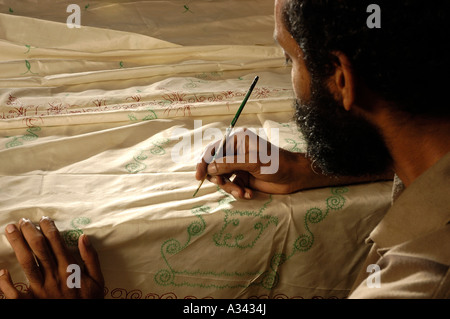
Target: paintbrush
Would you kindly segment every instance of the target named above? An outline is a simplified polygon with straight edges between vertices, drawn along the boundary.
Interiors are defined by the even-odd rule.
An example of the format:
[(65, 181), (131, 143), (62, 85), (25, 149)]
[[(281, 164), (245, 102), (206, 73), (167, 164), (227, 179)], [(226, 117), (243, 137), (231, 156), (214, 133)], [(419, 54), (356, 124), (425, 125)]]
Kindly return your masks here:
[[(214, 161), (217, 154), (220, 154), (229, 136), (231, 131), (234, 127), (239, 117), (251, 94), (259, 79), (259, 78), (260, 77), (256, 76), (249, 89), (234, 117), (230, 125), (227, 129), (227, 131), (222, 141), (218, 150), (214, 152), (213, 158), (212, 158), (211, 162), (213, 162)], [(195, 197), (208, 175), (207, 173), (206, 173), (197, 189), (193, 195), (193, 197)]]

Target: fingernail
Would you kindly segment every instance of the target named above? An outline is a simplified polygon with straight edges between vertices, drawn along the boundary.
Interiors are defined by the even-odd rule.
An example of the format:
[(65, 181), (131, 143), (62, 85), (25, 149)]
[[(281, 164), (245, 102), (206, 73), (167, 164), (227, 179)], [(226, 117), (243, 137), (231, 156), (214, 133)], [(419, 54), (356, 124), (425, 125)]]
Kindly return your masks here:
[(217, 172), (217, 169), (216, 162), (212, 162), (209, 166), (208, 164), (208, 173), (209, 173), (213, 174)]
[(51, 220), (51, 218), (47, 216), (42, 216), (40, 220), (40, 222), (44, 220), (52, 221)]
[(244, 195), (245, 198), (250, 199), (251, 198), (250, 193), (246, 192)]
[(215, 184), (219, 183), (218, 182), (218, 181), (216, 177), (212, 177), (210, 181)]
[(19, 221), (19, 225), (22, 225), (26, 223), (30, 222), (30, 220), (25, 218), (23, 218)]
[(238, 198), (239, 198), (239, 192), (235, 191), (232, 191), (231, 193), (233, 197)]
[(16, 227), (12, 224), (8, 224), (10, 225), (7, 225), (6, 229), (7, 233), (11, 234), (12, 233), (16, 230)]
[(4, 275), (5, 275), (6, 271), (3, 269), (1, 269), (0, 272), (0, 277)]

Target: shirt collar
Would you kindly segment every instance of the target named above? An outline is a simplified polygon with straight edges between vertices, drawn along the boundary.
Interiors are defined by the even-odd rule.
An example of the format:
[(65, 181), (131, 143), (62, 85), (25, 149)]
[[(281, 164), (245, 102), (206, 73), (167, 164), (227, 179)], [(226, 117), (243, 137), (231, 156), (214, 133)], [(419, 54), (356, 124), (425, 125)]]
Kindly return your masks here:
[(450, 222), (450, 153), (447, 153), (444, 157), (414, 181), (410, 186), (406, 188), (393, 204), (382, 220), (371, 233), (368, 240), (375, 242), (379, 248), (388, 248), (416, 238), (427, 233), (441, 228)]

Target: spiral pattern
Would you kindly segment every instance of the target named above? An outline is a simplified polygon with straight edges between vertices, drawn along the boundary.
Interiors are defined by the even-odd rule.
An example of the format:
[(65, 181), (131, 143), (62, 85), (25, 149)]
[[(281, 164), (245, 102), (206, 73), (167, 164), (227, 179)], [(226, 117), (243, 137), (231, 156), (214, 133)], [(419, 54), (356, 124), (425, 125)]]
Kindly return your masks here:
[(263, 274), (263, 278), (261, 284), (263, 287), (270, 290), (271, 289), (277, 285), (279, 280), (279, 276), (277, 272), (266, 272)]
[(141, 161), (145, 160), (148, 158), (147, 154), (146, 156), (144, 151), (143, 151), (134, 159)]
[(177, 299), (177, 296), (173, 293), (166, 293), (162, 295), (161, 295), (160, 299)]
[(259, 222), (255, 223), (253, 228), (256, 230), (260, 230), (264, 229), (264, 224), (262, 222)]
[(313, 239), (311, 236), (303, 234), (297, 238), (294, 244), (294, 248), (299, 251), (305, 251), (309, 250), (313, 243)]
[(142, 291), (141, 291), (137, 289), (131, 291), (126, 294), (126, 299), (141, 299), (142, 297)]
[(164, 148), (158, 145), (154, 145), (150, 150), (151, 154), (156, 155), (164, 155), (165, 153), (165, 152)]
[(196, 236), (200, 234), (204, 231), (205, 227), (204, 223), (198, 222), (200, 221), (195, 221), (189, 225), (187, 230), (189, 235), (192, 236)]
[(306, 218), (310, 223), (317, 223), (323, 220), (324, 216), (322, 210), (318, 208), (312, 208), (307, 211)]
[(139, 289), (132, 290), (129, 292), (127, 292), (127, 290), (123, 288), (116, 288), (111, 291), (111, 297), (114, 299), (141, 299), (142, 297), (142, 291), (138, 290)]
[(173, 281), (174, 277), (172, 272), (168, 270), (164, 269), (159, 271), (158, 272), (154, 278), (157, 284), (165, 286), (170, 285)]
[(145, 165), (139, 162), (133, 162), (135, 163), (130, 163), (125, 166), (127, 171), (134, 174), (135, 173), (137, 173), (145, 169), (146, 167)]
[(344, 206), (345, 202), (345, 198), (339, 195), (335, 195), (337, 196), (332, 196), (326, 199), (327, 206), (328, 208), (334, 210), (338, 210), (340, 209)]
[(10, 142), (6, 143), (6, 148), (11, 148), (23, 145), (24, 144), (17, 139), (19, 138), (15, 138)]
[(63, 232), (62, 235), (67, 246), (77, 246), (79, 237), (80, 237), (83, 232), (81, 230), (77, 229), (75, 230), (71, 230)]
[(111, 291), (111, 297), (115, 299), (125, 299), (126, 295), (126, 290), (122, 288), (116, 288)]
[(181, 249), (181, 245), (179, 241), (175, 239), (170, 239), (163, 244), (162, 251), (164, 252), (172, 255), (178, 253)]

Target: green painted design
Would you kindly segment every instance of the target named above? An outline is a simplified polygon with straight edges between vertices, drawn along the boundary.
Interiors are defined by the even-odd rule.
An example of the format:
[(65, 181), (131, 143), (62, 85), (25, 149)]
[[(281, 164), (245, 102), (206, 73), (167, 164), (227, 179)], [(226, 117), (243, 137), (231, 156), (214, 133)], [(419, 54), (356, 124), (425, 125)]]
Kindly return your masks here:
[(221, 188), (218, 185), (216, 188), (217, 192), (221, 193), (223, 196), (224, 197), (219, 200), (219, 207), (225, 206), (226, 205), (236, 200), (233, 196), (226, 192)]
[(25, 65), (27, 69), (28, 70), (20, 75), (24, 75), (28, 73), (35, 74), (37, 75), (39, 73), (32, 72), (31, 69), (31, 65), (29, 61), (27, 60), (25, 60)]
[(183, 88), (188, 90), (197, 88), (199, 85), (200, 84), (207, 84), (210, 82), (208, 81), (202, 80), (200, 79), (196, 80), (190, 79), (185, 80), (189, 83), (184, 84), (183, 87)]
[(11, 148), (23, 145), (23, 142), (27, 141), (31, 141), (35, 140), (39, 137), (36, 133), (42, 130), (41, 129), (41, 128), (37, 126), (32, 126), (27, 129), (27, 134), (20, 136), (16, 137), (12, 137), (13, 139), (5, 144), (6, 149), (7, 148)]
[[(268, 215), (263, 214), (264, 211), (272, 201), (272, 197), (270, 197), (269, 201), (265, 203), (261, 209), (256, 212), (254, 211), (224, 210), (225, 213), (224, 224), (219, 233), (214, 234), (213, 239), (214, 243), (218, 246), (223, 246), (231, 248), (237, 248), (241, 249), (252, 248), (256, 243), (266, 228), (272, 224), (278, 225), (278, 218)], [(238, 231), (240, 226), (243, 227), (242, 231)], [(252, 225), (251, 229), (247, 229), (248, 225)]]
[(190, 9), (188, 5), (185, 5), (183, 6), (185, 10), (183, 13), (184, 13), (188, 12), (193, 13)]
[[(184, 286), (204, 288), (215, 288), (219, 289), (232, 288), (245, 288), (253, 285), (267, 287), (275, 282), (273, 275), (267, 272), (253, 271), (229, 271), (223, 270), (219, 271), (207, 270), (177, 270), (172, 267), (169, 262), (173, 256), (183, 251), (190, 244), (193, 237), (201, 235), (205, 230), (207, 225), (202, 215), (206, 213), (210, 212), (211, 208), (207, 206), (200, 206), (193, 209), (192, 212), (199, 220), (192, 222), (187, 229), (187, 239), (185, 243), (173, 238), (164, 242), (161, 247), (161, 254), (168, 268), (160, 270), (155, 276), (155, 280), (157, 284), (165, 286)], [(249, 211), (239, 211), (225, 210), (224, 225), (219, 232), (213, 235), (213, 241), (217, 247), (237, 248), (240, 249), (252, 248), (260, 237), (263, 231), (272, 223), (277, 224), (279, 220), (275, 217), (263, 214), (263, 212), (272, 201), (271, 195), (269, 199), (260, 210), (255, 212)], [(250, 284), (243, 283), (229, 284), (223, 284), (212, 282), (207, 283), (196, 281), (197, 277), (202, 278), (209, 277), (220, 281), (221, 278), (231, 278), (245, 280), (248, 278), (259, 278), (259, 280), (255, 280)], [(253, 219), (256, 221), (253, 225), (255, 232), (246, 239), (243, 234), (238, 232), (237, 236), (229, 235), (240, 223), (242, 217), (242, 225), (246, 225), (249, 220)], [(193, 277), (193, 281), (185, 281), (179, 282), (176, 280), (181, 274), (189, 277)], [(229, 202), (231, 196), (227, 196), (225, 200), (219, 201), (219, 207)], [(231, 237), (234, 241), (228, 241)], [(228, 229), (230, 232), (224, 231)]]
[[(172, 265), (178, 254), (183, 259), (182, 251), (194, 242), (192, 239), (206, 233), (207, 225), (203, 216), (211, 211), (210, 206), (199, 206), (192, 209), (192, 213), (196, 216), (196, 220), (190, 223), (185, 232), (186, 236), (184, 242), (174, 238), (166, 240), (161, 247), (161, 255), (167, 267), (159, 270), (154, 279), (158, 285), (179, 287), (184, 286), (202, 288), (229, 289), (257, 286), (270, 290), (277, 286), (280, 277), (279, 273), (280, 267), (298, 253), (308, 251), (312, 248), (314, 241), (312, 226), (324, 220), (330, 212), (342, 209), (345, 204), (345, 198), (341, 195), (347, 192), (348, 188), (331, 188), (332, 195), (325, 200), (326, 209), (315, 207), (308, 209), (304, 217), (305, 233), (299, 235), (292, 245), (292, 251), (288, 254), (276, 252), (272, 256), (268, 270), (264, 271), (240, 270), (227, 270), (175, 269)], [(263, 213), (272, 201), (272, 197), (257, 211), (244, 211), (224, 209), (224, 223), (220, 230), (212, 235), (212, 241), (217, 249), (237, 249), (241, 251), (255, 249), (263, 231), (267, 229), (270, 224), (278, 225), (278, 218)], [(254, 229), (253, 235), (239, 230), (239, 226), (249, 227)], [(231, 201), (230, 196), (219, 201), (219, 207)], [(180, 277), (189, 279), (180, 280)], [(229, 278), (234, 284), (230, 284)]]
[(312, 224), (316, 224), (324, 220), (328, 215), (330, 211), (343, 209), (346, 199), (341, 195), (349, 191), (347, 187), (340, 187), (338, 188), (331, 188), (332, 195), (326, 199), (326, 207), (325, 211), (317, 207), (310, 208), (307, 212), (304, 218), (304, 224), (306, 231), (306, 233), (300, 235), (295, 241), (292, 248), (292, 252), (288, 255), (282, 254), (275, 254), (271, 263), (271, 268), (275, 270), (279, 266), (288, 260), (298, 252), (305, 252), (310, 250), (314, 242), (314, 235), (311, 229)]
[(83, 234), (83, 232), (80, 227), (83, 226), (87, 225), (92, 221), (88, 218), (84, 217), (78, 217), (73, 219), (70, 223), (73, 229), (71, 230), (65, 231), (61, 233), (64, 240), (67, 246), (77, 246), (79, 237)]
[(147, 165), (143, 163), (146, 160), (152, 155), (157, 156), (161, 156), (167, 153), (163, 147), (170, 142), (170, 139), (163, 139), (152, 142), (152, 147), (146, 150), (139, 150), (139, 154), (133, 157), (133, 162), (129, 163), (125, 165), (125, 169), (130, 173), (135, 174), (140, 172), (147, 168)]
[[(338, 188), (331, 188), (331, 193), (334, 194), (326, 199), (326, 207), (325, 211), (316, 207), (310, 208), (307, 212), (304, 218), (304, 223), (306, 231), (306, 234), (301, 234), (294, 242), (291, 253), (287, 255), (283, 253), (275, 253), (271, 260), (270, 266), (271, 270), (268, 274), (265, 288), (270, 289), (276, 286), (279, 278), (279, 268), (286, 262), (299, 252), (306, 252), (310, 250), (314, 243), (314, 235), (310, 227), (312, 224), (316, 224), (324, 220), (332, 210), (339, 210), (343, 208), (345, 203), (345, 198), (341, 195), (348, 192), (348, 188), (344, 187)], [(270, 282), (269, 278), (273, 278), (273, 282)]]
[(131, 122), (132, 121), (138, 121), (138, 120), (134, 114), (129, 114), (128, 116)]
[(289, 151), (298, 153), (301, 152), (302, 152), (302, 148), (299, 147), (300, 142), (295, 141), (294, 139), (286, 138), (285, 141), (287, 143), (294, 146), (292, 146), (286, 149)]
[(149, 108), (146, 110), (147, 114), (143, 118), (139, 120), (134, 113), (128, 114), (128, 118), (131, 119), (129, 120), (134, 122), (137, 121), (146, 121), (151, 120), (158, 119), (158, 118), (154, 110)]
[(173, 238), (166, 241), (162, 244), (161, 249), (161, 254), (168, 268), (160, 270), (155, 276), (155, 281), (160, 285), (166, 286), (167, 285), (174, 285), (174, 278), (176, 274), (182, 272), (178, 272), (171, 267), (169, 262), (168, 257), (169, 256), (175, 255), (187, 247), (191, 241), (193, 237), (197, 236), (204, 232), (206, 227), (206, 223), (200, 213), (209, 211), (211, 209), (206, 206), (201, 206), (193, 208), (192, 212), (198, 219), (190, 224), (187, 229), (188, 238), (183, 245), (179, 240)]

